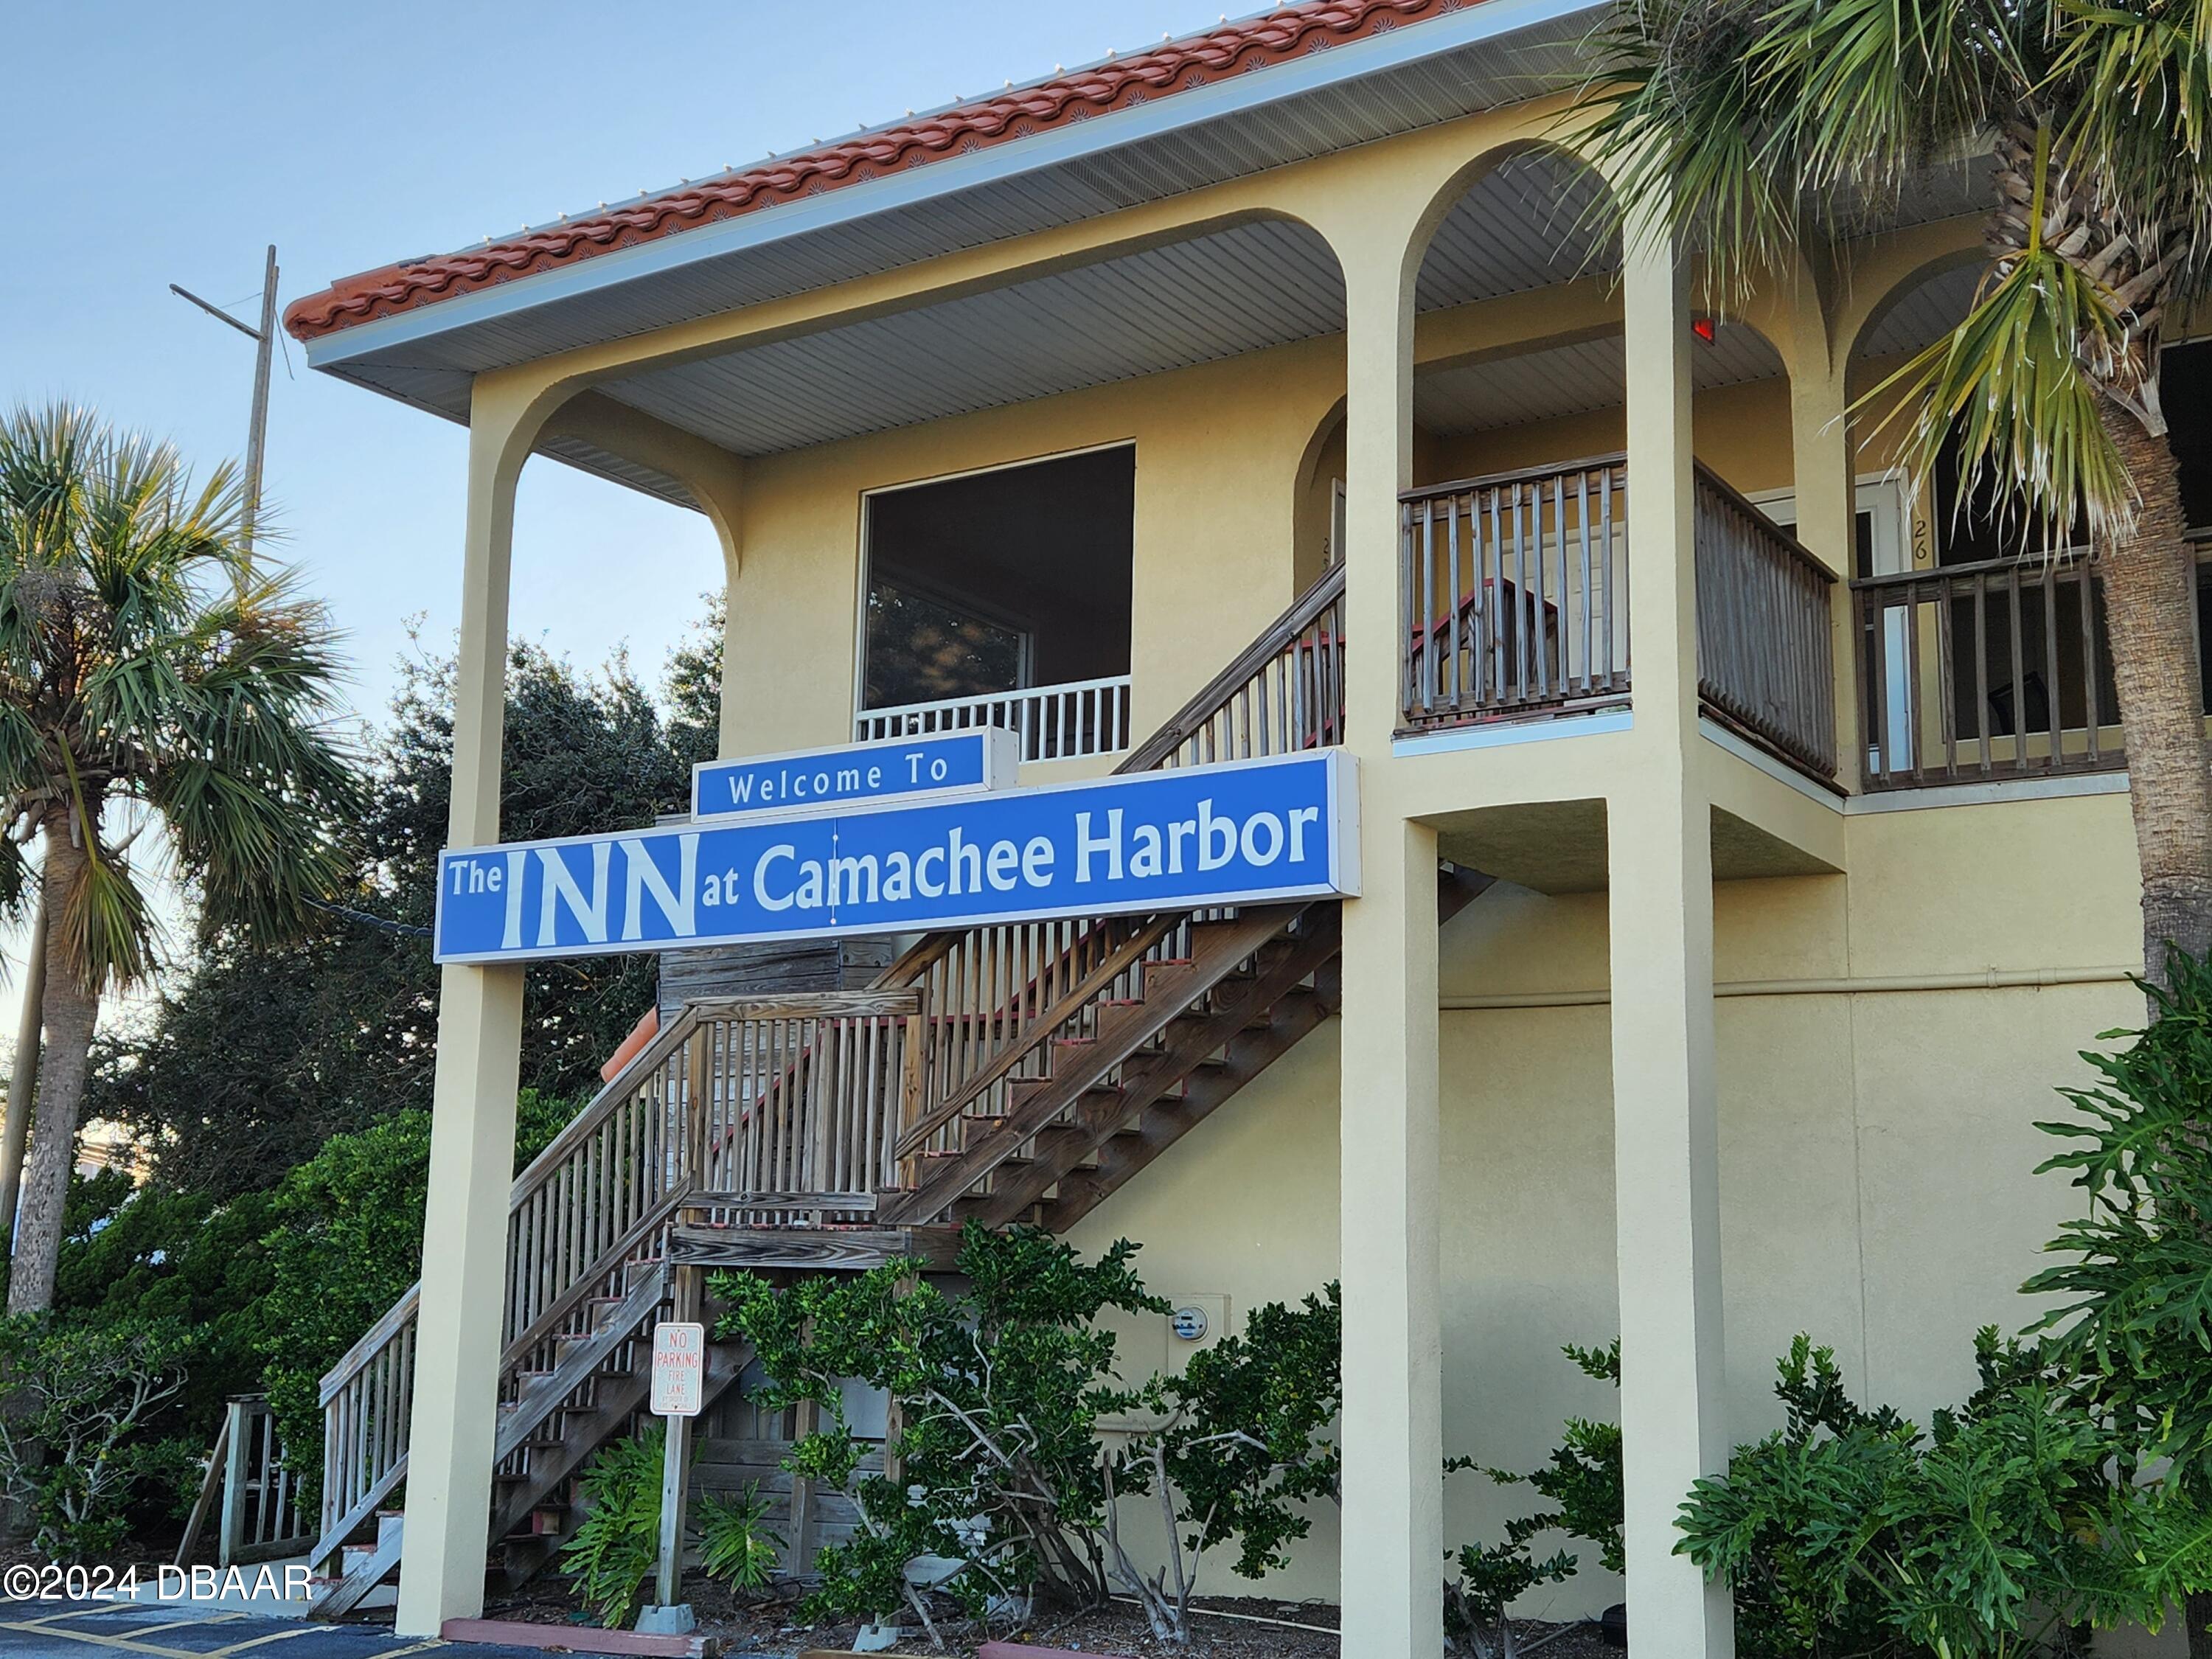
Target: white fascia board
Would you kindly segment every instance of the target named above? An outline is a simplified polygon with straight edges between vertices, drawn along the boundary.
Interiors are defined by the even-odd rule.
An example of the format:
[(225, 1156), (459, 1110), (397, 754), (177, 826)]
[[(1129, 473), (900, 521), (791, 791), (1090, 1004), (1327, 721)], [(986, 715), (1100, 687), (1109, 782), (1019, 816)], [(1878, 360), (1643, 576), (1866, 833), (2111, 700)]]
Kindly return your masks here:
[(309, 367), (322, 369), (578, 295), (972, 189), (1443, 54), (1462, 47), (1593, 9), (1590, 0), (1480, 0), (1463, 9), (1125, 109), (1066, 124), (1035, 135), (669, 235), (326, 334), (305, 343)]

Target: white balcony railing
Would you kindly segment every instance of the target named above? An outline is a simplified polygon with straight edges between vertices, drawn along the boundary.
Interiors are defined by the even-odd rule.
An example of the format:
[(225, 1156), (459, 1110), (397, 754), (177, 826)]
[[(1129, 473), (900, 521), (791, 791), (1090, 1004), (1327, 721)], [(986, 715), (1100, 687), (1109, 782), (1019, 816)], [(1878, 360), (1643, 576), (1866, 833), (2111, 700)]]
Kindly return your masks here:
[(1130, 746), (1129, 676), (1122, 675), (991, 694), (864, 710), (855, 718), (855, 740), (870, 741), (983, 727), (1004, 727), (1018, 734), (1018, 758), (1024, 763), (1113, 754)]

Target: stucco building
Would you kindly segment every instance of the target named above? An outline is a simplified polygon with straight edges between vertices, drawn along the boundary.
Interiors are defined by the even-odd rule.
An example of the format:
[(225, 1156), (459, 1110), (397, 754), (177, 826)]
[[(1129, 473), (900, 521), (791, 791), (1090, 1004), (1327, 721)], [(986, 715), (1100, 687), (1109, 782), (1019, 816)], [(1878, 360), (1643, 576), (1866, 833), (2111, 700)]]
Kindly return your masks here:
[[(470, 428), (452, 844), (495, 842), (501, 678), (517, 474), (540, 456), (705, 513), (728, 562), (722, 753), (739, 757), (980, 724), (1018, 732), (1023, 784), (1335, 744), (1358, 760), (1359, 894), (1261, 927), (1171, 916), (1150, 934), (1079, 919), (835, 952), (834, 974), (893, 1039), (922, 1046), (896, 1124), (832, 1188), (805, 1184), (687, 1221), (683, 1191), (625, 1194), (565, 1267), (538, 1242), (549, 1188), (508, 1179), (521, 970), (445, 969), (425, 1284), (333, 1374), (331, 1525), (359, 1528), (404, 1478), (400, 1628), (422, 1633), (480, 1606), (487, 1508), (526, 1485), (526, 1353), (557, 1332), (602, 1358), (676, 1292), (633, 1273), (615, 1283), (626, 1332), (572, 1322), (612, 1261), (652, 1262), (673, 1228), (915, 1237), (964, 1215), (1045, 1220), (1086, 1247), (1134, 1237), (1150, 1284), (1224, 1316), (1343, 1281), (1346, 1489), (1277, 1590), (1340, 1598), (1364, 1654), (1434, 1654), (1442, 1556), (1496, 1523), (1499, 1496), (1438, 1475), (1446, 1454), (1532, 1465), (1567, 1415), (1613, 1408), (1557, 1351), (1623, 1337), (1630, 1613), (1646, 1659), (1728, 1651), (1727, 1606), (1670, 1547), (1679, 1499), (1771, 1419), (1771, 1359), (1801, 1328), (1833, 1345), (1859, 1391), (1920, 1413), (1967, 1389), (1975, 1325), (2025, 1322), (2016, 1288), (2069, 1204), (2032, 1124), (2086, 1043), (2139, 1014), (2136, 872), (2101, 618), (2081, 560), (2006, 561), (1935, 479), (1908, 485), (1857, 397), (1963, 313), (1978, 272), (1982, 165), (1934, 170), (1890, 213), (1723, 307), (1654, 240), (1606, 234), (1559, 97), (1594, 15), (1571, 0), (1306, 0), (1211, 32), (488, 245), (349, 278), (289, 312), (314, 367)], [(678, 1000), (586, 1134), (694, 1106), (742, 1140), (736, 1069)], [(1594, 1568), (1528, 1610), (1560, 1615), (1616, 1599)], [(1125, 1334), (1139, 1362), (1171, 1362), (1165, 1327)], [(1110, 1054), (1099, 1032), (1150, 1001), (1156, 1016)], [(1093, 1055), (1039, 1056), (1079, 1027)]]

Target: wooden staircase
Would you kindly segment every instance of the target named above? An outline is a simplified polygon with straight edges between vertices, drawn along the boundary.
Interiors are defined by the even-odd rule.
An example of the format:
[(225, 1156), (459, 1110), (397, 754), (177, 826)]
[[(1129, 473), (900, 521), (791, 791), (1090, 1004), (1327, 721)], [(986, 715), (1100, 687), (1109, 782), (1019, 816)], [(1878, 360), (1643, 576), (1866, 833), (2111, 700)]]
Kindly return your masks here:
[[(507, 1292), (489, 1543), (510, 1585), (544, 1566), (578, 1525), (574, 1479), (592, 1449), (641, 1423), (651, 1326), (673, 1306), (680, 1277), (723, 1265), (783, 1271), (866, 1267), (897, 1256), (949, 1267), (962, 1224), (1072, 1226), (1337, 1011), (1341, 903), (1323, 900), (1129, 917), (1069, 918), (948, 930), (923, 937), (866, 989), (691, 1001), (517, 1179), (511, 1195)], [(323, 1380), (325, 1435), (323, 1526), (314, 1559), (342, 1564), (319, 1588), (317, 1614), (343, 1613), (396, 1566), (404, 1524), (389, 1510), (405, 1478), (417, 1291), (410, 1291)], [(1118, 769), (1124, 772), (1298, 751), (1338, 742), (1342, 726), (1342, 574), (1328, 574)], [(1439, 919), (1449, 919), (1488, 885), (1488, 878), (1449, 867), (1439, 872)], [(709, 1351), (708, 1396), (728, 1389), (749, 1356), (728, 1344)], [(348, 1546), (374, 1523), (374, 1542)]]

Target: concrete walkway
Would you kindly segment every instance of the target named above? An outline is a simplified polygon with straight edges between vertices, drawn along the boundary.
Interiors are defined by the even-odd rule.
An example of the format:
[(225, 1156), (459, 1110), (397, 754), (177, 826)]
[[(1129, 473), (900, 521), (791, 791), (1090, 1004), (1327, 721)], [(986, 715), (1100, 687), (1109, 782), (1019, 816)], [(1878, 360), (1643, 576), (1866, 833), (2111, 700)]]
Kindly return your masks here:
[(115, 1659), (131, 1654), (149, 1659), (398, 1659), (398, 1656), (441, 1652), (454, 1659), (544, 1659), (542, 1650), (397, 1637), (386, 1626), (312, 1624), (295, 1617), (265, 1617), (234, 1611), (195, 1607), (189, 1603), (88, 1602), (23, 1601), (0, 1602), (0, 1655), (16, 1659)]

